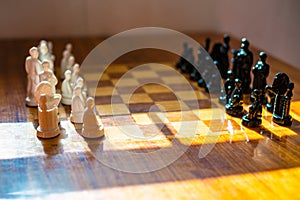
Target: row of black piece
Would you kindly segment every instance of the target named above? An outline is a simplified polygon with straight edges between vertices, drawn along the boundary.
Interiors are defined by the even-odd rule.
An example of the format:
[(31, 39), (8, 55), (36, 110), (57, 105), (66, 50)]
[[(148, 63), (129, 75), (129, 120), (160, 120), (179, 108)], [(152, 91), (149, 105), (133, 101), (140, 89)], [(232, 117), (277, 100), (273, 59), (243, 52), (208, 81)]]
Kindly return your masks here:
[[(290, 109), (291, 99), (293, 95), (294, 84), (290, 81), (288, 76), (284, 72), (277, 73), (271, 86), (267, 86), (267, 78), (269, 74), (270, 67), (266, 62), (267, 56), (265, 52), (260, 52), (258, 62), (253, 66), (253, 54), (249, 49), (249, 42), (246, 38), (242, 38), (241, 43), (241, 48), (236, 50), (232, 50), (233, 55), (232, 62), (232, 70), (230, 66), (228, 53), (230, 49), (230, 37), (224, 34), (223, 43), (214, 43), (212, 50), (209, 54), (210, 38), (206, 39), (205, 52), (201, 45), (197, 53), (198, 59), (196, 63), (193, 53), (193, 48), (186, 43), (183, 44), (183, 52), (179, 60), (176, 64), (176, 68), (180, 69), (182, 73), (187, 73), (192, 81), (197, 81), (199, 87), (205, 88), (206, 91), (212, 93), (219, 93), (221, 86), (224, 82), (224, 87), (219, 98), (220, 103), (224, 104), (227, 113), (236, 117), (242, 117), (242, 124), (249, 127), (254, 127), (259, 126), (262, 122), (262, 108), (265, 104), (267, 109), (273, 115), (272, 120), (279, 125), (288, 126), (292, 125), (292, 119), (289, 113)], [(253, 104), (249, 107), (249, 111), (247, 114), (243, 108), (244, 97), (248, 96)], [(211, 68), (210, 62), (217, 66), (219, 73), (219, 77)], [(251, 71), (253, 75), (252, 89), (250, 86), (251, 82)]]

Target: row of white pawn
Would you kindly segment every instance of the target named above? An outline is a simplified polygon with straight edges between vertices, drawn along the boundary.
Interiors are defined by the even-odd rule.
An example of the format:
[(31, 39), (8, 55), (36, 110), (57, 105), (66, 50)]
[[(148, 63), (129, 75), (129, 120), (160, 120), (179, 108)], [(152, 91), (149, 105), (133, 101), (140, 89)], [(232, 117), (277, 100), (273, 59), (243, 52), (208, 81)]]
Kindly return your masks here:
[[(70, 60), (71, 63), (65, 61), (65, 73), (64, 71), (65, 79), (62, 85), (62, 97), (60, 94), (56, 94), (56, 89), (57, 79), (53, 72), (53, 64), (55, 56), (49, 53), (45, 47), (44, 44), (48, 47), (45, 41), (41, 42), (38, 48), (32, 47), (29, 51), (30, 55), (26, 59), (25, 67), (28, 75), (28, 79), (26, 103), (29, 106), (38, 106), (39, 125), (37, 129), (37, 136), (43, 138), (50, 138), (58, 136), (60, 134), (58, 113), (58, 105), (62, 99), (62, 104), (71, 105), (71, 113), (70, 120), (74, 123), (83, 124), (81, 135), (87, 138), (95, 138), (102, 137), (104, 133), (103, 125), (99, 121), (96, 115), (94, 105), (94, 99), (90, 96), (87, 100), (87, 90), (84, 83), (84, 79), (79, 76), (80, 66), (74, 62), (75, 60), (71, 53), (72, 46), (68, 43), (63, 54), (70, 56), (67, 58), (63, 57), (62, 64), (64, 59)], [(47, 52), (47, 58), (38, 56), (40, 52)], [(41, 50), (42, 45), (45, 50)]]

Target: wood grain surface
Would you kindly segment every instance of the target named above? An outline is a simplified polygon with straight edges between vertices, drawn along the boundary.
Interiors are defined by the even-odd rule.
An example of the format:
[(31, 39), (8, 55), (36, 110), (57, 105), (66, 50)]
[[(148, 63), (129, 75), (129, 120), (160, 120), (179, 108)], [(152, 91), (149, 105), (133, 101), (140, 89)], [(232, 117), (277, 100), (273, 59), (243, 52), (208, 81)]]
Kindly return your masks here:
[[(251, 129), (241, 126), (241, 119), (226, 116), (224, 120), (207, 118), (214, 108), (192, 109), (177, 113), (175, 104), (163, 103), (169, 112), (165, 113), (157, 112), (158, 118), (141, 111), (151, 99), (160, 102), (173, 100), (167, 89), (149, 85), (139, 88), (147, 93), (136, 92), (132, 97), (120, 93), (120, 101), (130, 101), (130, 105), (126, 108), (117, 111), (121, 112), (113, 119), (108, 108), (105, 104), (107, 96), (100, 92), (96, 99), (97, 109), (106, 131), (106, 137), (100, 140), (87, 140), (78, 135), (78, 129), (68, 121), (70, 107), (60, 106), (61, 135), (55, 139), (45, 140), (36, 138), (37, 113), (35, 108), (25, 107), (26, 75), (24, 68), (24, 62), (30, 48), (38, 43), (40, 39), (0, 40), (0, 111), (0, 183), (0, 198), (96, 199), (230, 199), (234, 198), (253, 199), (299, 199), (298, 184), (300, 177), (300, 91), (298, 87), (300, 83), (299, 71), (270, 55), (267, 61), (270, 65), (271, 71), (268, 83), (272, 83), (273, 75), (280, 71), (286, 72), (295, 84), (293, 101), (291, 111), (294, 121), (291, 128), (282, 127), (272, 123), (270, 113), (264, 111), (262, 127)], [(179, 56), (164, 51), (149, 49), (132, 51), (118, 58), (112, 65), (132, 67), (138, 63), (155, 62), (175, 64)], [(42, 38), (53, 41), (56, 58), (55, 66), (59, 65), (64, 45), (68, 42), (73, 43), (73, 52), (78, 63), (82, 62), (87, 54), (106, 37), (97, 37), (93, 38)], [(168, 156), (172, 156), (183, 147), (187, 149), (168, 166), (145, 173), (130, 173), (110, 167), (104, 163), (115, 162), (136, 170), (149, 167), (153, 163), (163, 163)], [(127, 135), (120, 137), (118, 127), (133, 126), (132, 122), (150, 134), (156, 132), (158, 127), (160, 132), (149, 140), (137, 140)], [(128, 153), (150, 153), (162, 149), (171, 150), (169, 155), (161, 155), (154, 157), (146, 157), (142, 161)], [(212, 43), (222, 40), (222, 34), (204, 34), (188, 34), (203, 45), (206, 37), (211, 37)], [(105, 86), (107, 93), (117, 74), (112, 74), (99, 82)], [(216, 140), (216, 144), (208, 155), (199, 159), (199, 149), (209, 147)], [(197, 97), (201, 105), (207, 105), (207, 95), (200, 90)], [(196, 123), (198, 132), (194, 138), (189, 127)], [(231, 44), (232, 49), (239, 48), (239, 41), (233, 37)], [(259, 50), (251, 46), (255, 56), (257, 62)], [(214, 128), (222, 123), (221, 130)], [(136, 106), (130, 108), (132, 102)], [(207, 133), (212, 133), (209, 138)], [(160, 122), (154, 121), (159, 118)]]

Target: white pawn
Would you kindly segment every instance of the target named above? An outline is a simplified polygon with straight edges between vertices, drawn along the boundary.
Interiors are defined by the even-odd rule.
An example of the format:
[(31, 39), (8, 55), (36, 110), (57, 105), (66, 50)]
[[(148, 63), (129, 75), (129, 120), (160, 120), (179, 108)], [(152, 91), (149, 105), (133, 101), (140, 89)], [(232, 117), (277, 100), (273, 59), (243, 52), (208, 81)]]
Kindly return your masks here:
[(71, 80), (71, 82), (74, 88), (76, 85), (77, 80), (80, 76), (79, 77), (80, 69), (80, 65), (77, 63), (73, 65)]
[(42, 63), (43, 70), (39, 75), (40, 82), (42, 81), (46, 81), (50, 82), (50, 83), (52, 86), (53, 93), (56, 93), (56, 89), (55, 86), (56, 86), (58, 82), (57, 79), (52, 70), (50, 70), (50, 64), (48, 60), (44, 60)]
[(88, 97), (87, 91), (87, 87), (85, 86), (84, 79), (81, 77), (79, 77), (76, 82), (75, 88), (77, 86), (81, 87), (82, 93), (83, 96), (86, 101), (87, 95)]
[(50, 41), (47, 42), (48, 50), (48, 51), (51, 57), (52, 62), (54, 63), (55, 59), (55, 55), (53, 53), (53, 43)]
[(31, 106), (37, 106), (38, 104), (37, 100), (36, 100), (34, 95), (35, 89), (36, 87), (39, 82), (39, 74), (41, 71), (41, 64), (39, 60), (38, 59), (38, 50), (36, 47), (32, 47), (29, 51), (30, 56), (27, 57), (25, 63), (25, 69), (27, 73), (27, 90), (26, 105)]
[(71, 122), (76, 123), (83, 123), (83, 114), (85, 106), (85, 102), (83, 98), (82, 99), (82, 95), (81, 88), (78, 86), (74, 88), (74, 94), (72, 98), (71, 111), (70, 118)]
[(101, 124), (97, 118), (94, 107), (95, 103), (94, 104), (94, 99), (91, 97), (90, 96), (87, 100), (87, 107), (84, 111), (83, 118), (83, 127), (81, 135), (86, 138), (98, 138), (104, 136), (104, 128), (102, 122)]
[(45, 59), (46, 60), (48, 61), (50, 65), (50, 68), (53, 72), (54, 67), (53, 58), (49, 52), (48, 46), (46, 41), (44, 40), (43, 39), (40, 43), (39, 48), (39, 59), (42, 63)]
[(37, 85), (35, 92), (35, 96), (38, 101), (38, 111), (39, 125), (37, 129), (37, 136), (43, 138), (52, 138), (58, 136), (60, 133), (59, 126), (58, 111), (58, 107), (57, 107), (59, 103), (61, 98), (61, 94), (53, 94), (52, 91), (52, 87), (50, 83), (46, 81), (43, 81)]
[(70, 56), (69, 58), (66, 66), (66, 70), (69, 69), (67, 70), (72, 70), (73, 66), (75, 63), (75, 57), (74, 56)]
[(74, 56), (72, 54), (72, 48), (73, 48), (71, 43), (67, 43), (65, 47), (65, 50), (69, 52), (70, 56)]
[(72, 104), (73, 88), (72, 90), (70, 79), (71, 81), (71, 72), (70, 70), (66, 70), (64, 74), (65, 76), (65, 78), (63, 82), (62, 83), (61, 92), (62, 90), (62, 104), (66, 105), (70, 105)]
[(64, 77), (64, 73), (67, 69), (68, 62), (70, 55), (69, 51), (65, 50), (63, 52), (63, 56), (61, 62), (61, 79), (65, 78)]

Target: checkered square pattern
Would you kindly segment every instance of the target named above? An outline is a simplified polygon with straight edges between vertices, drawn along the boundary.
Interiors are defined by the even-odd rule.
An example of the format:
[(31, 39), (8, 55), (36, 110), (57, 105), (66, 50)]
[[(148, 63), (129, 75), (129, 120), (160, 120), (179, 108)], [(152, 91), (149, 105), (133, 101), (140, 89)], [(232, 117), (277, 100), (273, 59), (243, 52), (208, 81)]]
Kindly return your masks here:
[[(159, 64), (146, 64), (135, 68), (124, 65), (110, 65), (101, 76), (96, 73), (85, 74), (84, 78), (98, 87), (94, 88), (89, 88), (90, 94), (95, 96), (96, 109), (104, 125), (107, 138), (119, 141), (128, 141), (131, 139), (137, 139), (158, 140), (170, 138), (176, 138), (183, 143), (191, 142), (185, 138), (194, 138), (196, 143), (203, 143), (205, 141), (196, 137), (213, 137), (218, 136), (220, 141), (257, 139), (262, 137), (262, 133), (254, 129), (249, 129), (241, 125), (241, 119), (226, 115), (224, 107), (219, 104), (217, 98), (212, 98), (204, 91), (197, 86), (197, 83), (189, 81), (187, 76), (179, 73), (167, 63), (163, 65)], [(264, 110), (263, 113), (263, 127), (264, 133), (274, 134), (279, 137), (296, 134), (292, 129), (285, 128), (271, 122), (272, 114)], [(68, 120), (71, 111), (70, 106), (59, 106), (59, 112), (61, 120)], [(37, 110), (33, 108), (28, 108), (27, 117), (28, 121), (37, 121)], [(244, 109), (248, 109), (247, 104)]]

